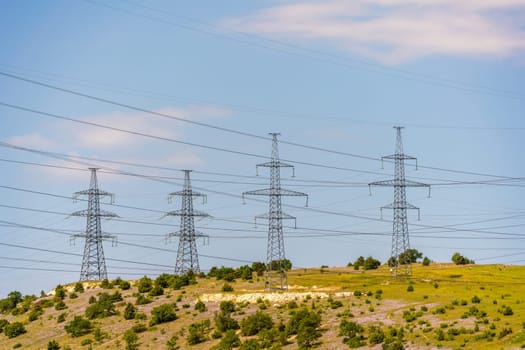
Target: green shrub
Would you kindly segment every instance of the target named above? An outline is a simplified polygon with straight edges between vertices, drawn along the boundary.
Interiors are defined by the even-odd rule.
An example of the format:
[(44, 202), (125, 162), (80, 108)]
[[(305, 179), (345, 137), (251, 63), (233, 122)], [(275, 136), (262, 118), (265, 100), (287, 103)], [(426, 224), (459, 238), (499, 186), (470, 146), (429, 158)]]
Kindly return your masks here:
[(85, 319), (81, 316), (75, 316), (73, 320), (68, 323), (64, 328), (65, 329), (67, 333), (71, 334), (72, 337), (77, 337), (90, 333), (92, 330), (92, 325), (90, 321), (86, 319)]
[(106, 278), (107, 279), (102, 280), (100, 284), (100, 287), (104, 289), (111, 289), (113, 288), (113, 284), (109, 282), (110, 281)]
[(461, 255), (461, 254), (457, 252), (455, 253), (454, 253), (451, 259), (456, 265), (474, 264), (475, 262)]
[(235, 304), (231, 301), (222, 301), (220, 304), (220, 311), (225, 312), (231, 313), (235, 311)]
[(231, 316), (231, 312), (228, 312), (222, 311), (220, 312), (216, 312), (214, 317), (214, 321), (217, 329), (221, 332), (224, 332), (228, 330), (232, 329), (234, 330), (239, 329), (239, 325), (237, 320), (233, 319)]
[(128, 330), (124, 333), (123, 338), (126, 343), (126, 350), (134, 350), (138, 349), (138, 337), (136, 333), (132, 330)]
[(131, 330), (136, 333), (141, 333), (146, 331), (147, 330), (147, 326), (146, 325), (142, 323), (139, 323), (132, 326)]
[(429, 266), (431, 262), (431, 260), (427, 257), (425, 256), (422, 261), (422, 265), (425, 266)]
[(478, 304), (482, 301), (481, 300), (476, 294), (473, 298), (472, 296), (471, 302), (474, 304)]
[(364, 332), (364, 328), (356, 322), (350, 321), (343, 319), (340, 324), (339, 329), (339, 336), (343, 336), (343, 343), (348, 345), (351, 348), (357, 348), (363, 346), (364, 344), (363, 340), (364, 338), (362, 334)]
[(3, 333), (3, 330), (5, 326), (9, 324), (9, 323), (10, 322), (5, 319), (0, 319), (0, 333)]
[(250, 336), (258, 334), (261, 330), (266, 329), (271, 329), (273, 326), (273, 322), (272, 317), (260, 311), (257, 311), (256, 313), (246, 317), (242, 320), (240, 325), (241, 329), (241, 334), (244, 336)]
[(370, 270), (377, 269), (381, 264), (382, 263), (378, 260), (373, 258), (374, 257), (368, 256), (370, 257), (367, 257), (363, 264), (364, 271), (365, 270)]
[(200, 300), (198, 300), (195, 304), (194, 308), (196, 311), (203, 312), (207, 311), (207, 307), (206, 307), (205, 303)]
[(152, 300), (147, 297), (146, 298), (143, 294), (139, 294), (136, 299), (136, 305), (142, 305), (147, 304), (152, 302)]
[(189, 345), (193, 345), (198, 344), (204, 342), (208, 339), (207, 334), (210, 329), (210, 320), (206, 319), (206, 320), (199, 322), (191, 323), (188, 329), (189, 333), (187, 337), (187, 341)]
[(513, 315), (513, 311), (511, 307), (510, 306), (502, 305), (502, 307), (498, 309), (498, 312), (504, 315), (504, 316), (508, 316)]
[(413, 292), (414, 290), (414, 289), (413, 285), (409, 285), (407, 288), (407, 292)]
[(59, 284), (55, 288), (55, 299), (59, 299), (63, 300), (65, 298), (66, 294), (66, 292), (63, 286)]
[(90, 345), (93, 343), (92, 339), (86, 338), (88, 339), (83, 339), (80, 344), (83, 346)]
[(123, 290), (129, 290), (131, 286), (130, 282), (123, 280), (120, 284), (120, 288)]
[(164, 294), (164, 289), (159, 285), (154, 285), (151, 289), (148, 294), (150, 296), (159, 296)]
[(3, 329), (4, 334), (9, 338), (14, 338), (22, 334), (26, 333), (26, 330), (24, 326), (21, 322), (14, 322), (4, 326)]
[(134, 305), (128, 302), (124, 311), (124, 318), (127, 320), (134, 319), (136, 314), (137, 309), (136, 309)]
[(83, 293), (85, 290), (82, 282), (77, 282), (74, 287), (74, 291), (78, 293)]
[(369, 331), (368, 340), (370, 345), (372, 345), (379, 344), (383, 342), (385, 338), (385, 335), (382, 329), (378, 327), (374, 326), (369, 326)]
[(173, 304), (164, 304), (159, 306), (152, 309), (151, 314), (152, 317), (150, 322), (150, 326), (151, 326), (162, 323), (173, 321), (177, 319), (177, 318)]
[(47, 350), (60, 350), (60, 348), (61, 348), (59, 344), (56, 340), (52, 340), (48, 342), (47, 346)]
[(166, 345), (168, 350), (175, 350), (179, 349), (178, 344), (177, 346), (178, 337), (177, 335), (173, 335), (167, 342)]
[(148, 292), (153, 288), (153, 284), (151, 279), (146, 276), (145, 276), (138, 280), (137, 284), (138, 292), (140, 293), (144, 293)]
[(113, 316), (117, 313), (112, 297), (106, 293), (101, 293), (98, 301), (88, 306), (85, 311), (85, 315), (88, 319), (103, 318)]
[(234, 290), (232, 286), (228, 283), (224, 283), (223, 288), (222, 286), (222, 291), (225, 292), (233, 292)]
[(234, 330), (228, 330), (224, 335), (218, 345), (212, 348), (214, 350), (229, 350), (241, 346), (241, 342), (238, 336), (235, 332)]

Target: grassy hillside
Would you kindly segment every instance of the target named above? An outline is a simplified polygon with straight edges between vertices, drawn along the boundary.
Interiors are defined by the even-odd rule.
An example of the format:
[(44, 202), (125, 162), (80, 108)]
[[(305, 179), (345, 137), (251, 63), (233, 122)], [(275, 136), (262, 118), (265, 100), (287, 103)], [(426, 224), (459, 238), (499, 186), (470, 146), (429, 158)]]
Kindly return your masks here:
[[(45, 296), (26, 304), (27, 311), (18, 303), (18, 315), (0, 313), (0, 320), (5, 319), (11, 324), (22, 322), (27, 332), (9, 339), (5, 334), (0, 335), (0, 349), (47, 349), (48, 343), (54, 339), (63, 349), (126, 349), (125, 332), (132, 344), (136, 334), (138, 349), (209, 349), (219, 344), (222, 338), (239, 336), (241, 342), (248, 342), (240, 349), (259, 349), (264, 342), (269, 348), (298, 349), (298, 342), (303, 341), (303, 347), (309, 346), (308, 336), (312, 335), (311, 343), (321, 349), (344, 349), (362, 344), (377, 349), (386, 348), (395, 349), (396, 340), (406, 349), (516, 349), (525, 347), (525, 267), (497, 265), (472, 265), (432, 264), (426, 267), (415, 264), (412, 278), (391, 278), (388, 268), (383, 266), (377, 270), (355, 271), (351, 268), (316, 268), (292, 270), (289, 274), (289, 293), (264, 293), (262, 278), (254, 277), (253, 281), (238, 280), (230, 283), (234, 292), (222, 292), (224, 281), (213, 278), (197, 278), (197, 283), (177, 289), (165, 287), (161, 296), (148, 296), (148, 292), (139, 293), (133, 280), (131, 289), (121, 290), (118, 285), (106, 290), (97, 284), (85, 285), (85, 291), (71, 295), (75, 284), (66, 286), (65, 309), (60, 310), (59, 297)], [(123, 301), (109, 302), (109, 309), (92, 307), (90, 312), (108, 312), (110, 316), (92, 319), (93, 328), (88, 334), (74, 337), (66, 332), (65, 328), (77, 315), (87, 318), (86, 311), (90, 301), (101, 299), (99, 293), (106, 293), (117, 299), (120, 292)], [(241, 321), (259, 310), (274, 320), (274, 329), (262, 331), (257, 335), (245, 336), (248, 326)], [(225, 300), (233, 300), (236, 310), (223, 313), (246, 327), (231, 332), (219, 332), (215, 317), (221, 313), (221, 303)], [(177, 320), (151, 325), (153, 309), (163, 304), (174, 306)], [(300, 312), (303, 307), (322, 317), (320, 325), (296, 323), (296, 335), (292, 330)], [(135, 305), (138, 316), (128, 320), (124, 318), (127, 303)], [(151, 298), (151, 303), (136, 305), (138, 294)], [(206, 308), (195, 310), (195, 304), (200, 299)], [(342, 322), (346, 336), (339, 336)], [(195, 345), (188, 345), (189, 340), (202, 342)]]

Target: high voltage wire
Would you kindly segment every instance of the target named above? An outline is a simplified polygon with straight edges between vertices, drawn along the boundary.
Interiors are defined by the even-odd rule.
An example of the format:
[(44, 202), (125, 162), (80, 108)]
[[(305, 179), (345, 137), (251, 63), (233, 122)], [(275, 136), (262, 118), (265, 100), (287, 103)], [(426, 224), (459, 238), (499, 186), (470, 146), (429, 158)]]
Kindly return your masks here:
[[(78, 271), (74, 270), (56, 269), (42, 268), (30, 267), (12, 266), (0, 265), (0, 268), (4, 269), (21, 270), (37, 271), (56, 272), (74, 273), (78, 273)], [(108, 272), (108, 274), (117, 275), (143, 276), (145, 274), (144, 273), (122, 272)]]
[[(65, 154), (45, 151), (24, 147), (14, 145), (0, 141), (0, 146), (28, 152), (42, 155), (88, 166), (93, 166), (93, 164), (76, 161), (71, 158), (76, 158), (94, 161), (132, 166), (136, 167), (153, 168), (163, 170), (181, 170), (179, 169), (169, 168), (137, 163), (123, 162), (112, 160), (108, 160), (97, 158), (77, 156), (72, 156)], [(525, 178), (514, 178), (509, 177), (499, 180), (471, 181), (454, 181), (447, 183), (437, 183), (432, 185), (438, 186), (443, 185), (496, 185), (505, 186), (522, 187), (524, 186), (513, 184), (506, 184), (496, 183), (499, 181), (521, 181)], [(285, 179), (288, 181), (325, 183), (332, 184), (353, 184), (359, 187), (358, 183), (352, 183), (337, 181), (297, 179)], [(164, 177), (152, 175), (136, 174), (108, 168), (112, 170), (111, 174), (116, 174), (127, 175), (152, 179), (156, 178), (160, 179)], [(197, 173), (237, 177), (255, 178), (253, 176), (247, 176), (223, 173), (213, 173), (209, 172), (195, 171)], [(20, 163), (30, 165), (41, 165), (37, 163), (6, 160), (2, 159), (2, 161)], [(420, 177), (410, 177), (412, 178), (443, 181), (452, 181), (448, 180)], [(51, 165), (44, 165), (52, 167), (79, 170), (78, 168), (74, 168)]]
[[(518, 239), (525, 238), (525, 234), (513, 233), (499, 232), (476, 229), (464, 229), (446, 226), (419, 225), (414, 225), (426, 228), (432, 228), (446, 230), (443, 232), (467, 232), (491, 234), (493, 235), (514, 237), (506, 239)], [(0, 204), (0, 207), (36, 212), (59, 215), (69, 216), (68, 213), (46, 210)], [(431, 237), (414, 235), (414, 237), (437, 238), (471, 239), (501, 239), (503, 238), (491, 237), (466, 237), (434, 236)], [(381, 235), (385, 237), (386, 233), (358, 232), (339, 231), (339, 237), (343, 234), (348, 235), (354, 235), (358, 234), (363, 235)], [(168, 224), (146, 222), (134, 220), (114, 219), (113, 220), (130, 223), (137, 223), (150, 225), (173, 226)], [(317, 231), (327, 231), (331, 232), (336, 230), (325, 230), (321, 229)], [(494, 221), (499, 219), (489, 219), (482, 222), (490, 221)], [(323, 233), (320, 237), (330, 236)], [(384, 221), (386, 220), (376, 219), (379, 221)], [(517, 215), (512, 217), (523, 216), (521, 215)], [(9, 223), (6, 221), (0, 221), (0, 222)], [(312, 235), (308, 235), (307, 237), (312, 237)], [(309, 230), (317, 230), (313, 228)], [(26, 227), (30, 228), (32, 227), (28, 226)], [(333, 214), (339, 214), (337, 213), (332, 213)], [(524, 226), (520, 224), (519, 226)]]
[[(0, 256), (0, 259), (5, 260), (13, 260), (18, 261), (29, 262), (49, 264), (64, 265), (73, 266), (77, 266), (78, 264), (70, 262), (57, 261), (40, 259), (21, 258)], [(138, 267), (115, 266), (108, 266), (109, 268), (118, 269), (128, 269), (148, 271), (152, 271), (161, 272), (159, 271), (161, 270), (157, 269)]]
[[(171, 138), (155, 135), (145, 133), (102, 124), (59, 115), (21, 106), (3, 102), (0, 101), (1, 106), (32, 113), (52, 118), (90, 126), (116, 131), (132, 135), (137, 136), (180, 144), (206, 149), (239, 155), (260, 158), (269, 160), (270, 157), (247, 152), (233, 150), (220, 147), (206, 145), (190, 142), (178, 140)], [(387, 174), (377, 172), (333, 166), (308, 162), (282, 159), (283, 161), (315, 167), (337, 170), (355, 172), (379, 175), (385, 175)]]
[[(515, 235), (517, 234), (496, 232), (483, 230), (461, 229), (450, 226), (467, 225), (466, 223), (461, 224), (440, 226), (417, 224), (410, 224), (413, 226), (421, 227), (421, 229), (441, 229), (450, 232), (455, 232), (459, 231), (468, 232), (473, 232), (503, 235)], [(292, 205), (285, 205), (297, 209), (308, 210), (326, 214), (351, 217), (382, 222), (389, 222), (382, 219), (337, 212), (330, 211), (319, 209), (315, 209), (310, 207), (306, 208)], [(20, 190), (37, 194), (46, 195), (50, 195), (56, 197), (69, 199), (71, 197), (62, 196), (43, 192), (17, 188), (13, 187), (0, 185), (0, 188), (4, 188), (14, 190)], [(495, 221), (523, 216), (525, 214), (519, 214), (501, 218), (494, 218), (468, 223), (469, 224), (474, 224)], [(128, 206), (113, 204), (114, 206), (139, 210), (143, 210), (161, 213), (165, 214), (163, 211), (151, 209)], [(241, 198), (240, 195), (206, 189), (206, 191), (234, 197), (237, 198)], [(39, 212), (63, 215), (67, 215), (66, 213), (62, 213), (45, 210), (34, 210)], [(112, 219), (119, 221), (133, 223), (139, 223), (144, 224), (144, 223), (136, 220), (116, 219)], [(21, 207), (5, 205), (0, 205), (0, 206), (15, 209), (25, 210)], [(149, 224), (164, 226), (171, 226), (171, 225), (159, 223), (145, 223)]]
[[(221, 131), (264, 140), (271, 140), (267, 137), (258, 135), (233, 129), (221, 127), (207, 123), (199, 122), (158, 112), (116, 101), (83, 93), (16, 75), (0, 71), (0, 75), (33, 84), (63, 92), (86, 98), (126, 108), (160, 117), (171, 119)], [(251, 156), (268, 159), (269, 157), (231, 150), (221, 149), (223, 148), (196, 144), (158, 136), (148, 135), (144, 133), (129, 131), (108, 126), (101, 126), (117, 131), (125, 132), (146, 137), (152, 137), (157, 139), (184, 144), (192, 146), (229, 152), (247, 156)], [(287, 141), (280, 141), (282, 143), (304, 148), (369, 160), (380, 161), (380, 158), (371, 157), (318, 147), (301, 144)], [(4, 106), (23, 110), (29, 112), (45, 115), (51, 117), (94, 126), (100, 126), (100, 124), (88, 122), (76, 119), (39, 111), (32, 109), (5, 103), (0, 103)], [(499, 178), (506, 179), (512, 179), (512, 177), (489, 174), (467, 171), (457, 170), (426, 166), (419, 166), (419, 167), (431, 170)], [(283, 161), (312, 166), (317, 166), (331, 168), (337, 170), (343, 170), (385, 175), (377, 172), (365, 171), (360, 171), (352, 169), (326, 166), (312, 163), (292, 161), (283, 159)]]
[[(149, 16), (142, 13), (137, 13), (127, 9), (91, 0), (82, 0), (85, 2), (137, 17), (141, 17), (153, 21), (217, 37), (222, 37), (239, 43), (270, 50), (289, 55), (309, 58), (310, 59), (335, 65), (345, 68), (369, 71), (374, 73), (387, 75), (406, 80), (410, 80), (422, 83), (465, 91), (485, 94), (495, 96), (517, 99), (521, 99), (525, 98), (523, 95), (516, 92), (488, 87), (475, 86), (450, 79), (438, 78), (426, 74), (416, 73), (402, 69), (390, 67), (384, 67), (374, 63), (362, 60), (351, 59), (347, 57), (300, 46), (290, 43), (275, 39), (268, 38), (253, 34), (244, 32), (221, 26), (210, 24), (206, 22), (174, 14), (149, 6), (128, 1), (127, 2), (137, 7), (143, 8), (173, 17), (182, 18), (188, 21), (211, 27), (222, 31), (226, 30), (243, 36), (249, 38), (254, 38), (277, 46), (271, 46), (251, 41), (248, 41), (188, 25)], [(294, 50), (294, 51), (286, 50), (282, 47)]]
[[(80, 254), (74, 253), (54, 250), (42, 248), (28, 246), (22, 245), (3, 242), (0, 242), (0, 245), (15, 248), (45, 252), (66, 255), (78, 257), (82, 257), (84, 255)], [(134, 264), (151, 266), (164, 267), (171, 268), (172, 266), (153, 263), (147, 262), (142, 262), (122, 259), (112, 258), (106, 258), (106, 260), (111, 261), (130, 263)], [(74, 271), (77, 272), (79, 271)]]

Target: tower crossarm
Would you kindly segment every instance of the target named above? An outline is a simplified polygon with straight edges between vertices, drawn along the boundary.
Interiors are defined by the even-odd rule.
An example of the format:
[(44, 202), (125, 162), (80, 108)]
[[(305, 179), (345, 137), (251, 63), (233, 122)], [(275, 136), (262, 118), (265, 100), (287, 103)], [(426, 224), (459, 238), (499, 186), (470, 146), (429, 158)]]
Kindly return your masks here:
[[(166, 236), (166, 238), (177, 237), (185, 236), (183, 235), (185, 234), (180, 232), (182, 231), (177, 231), (169, 233)], [(196, 238), (209, 238), (209, 235), (203, 233), (198, 231), (195, 231), (195, 232), (192, 236)]]
[(280, 215), (272, 214), (272, 216), (271, 216), (267, 213), (262, 214), (255, 216), (255, 225), (257, 225), (257, 219), (270, 220), (276, 219), (279, 220), (294, 220), (294, 226), (296, 229), (296, 217), (290, 215), (283, 212), (281, 212)]
[(90, 189), (79, 191), (73, 193), (73, 199), (75, 199), (81, 196), (91, 196), (106, 197), (110, 197), (111, 199), (111, 203), (115, 202), (114, 201), (115, 195), (112, 193), (98, 189), (99, 188), (93, 188), (95, 189)]
[(428, 197), (430, 197), (431, 187), (429, 184), (403, 179), (404, 180), (395, 179), (393, 180), (388, 180), (372, 182), (368, 184), (370, 195), (371, 193), (371, 186), (388, 187), (424, 187), (428, 188)]
[(168, 199), (170, 202), (172, 198), (177, 196), (184, 197), (190, 197), (188, 196), (195, 197), (200, 197), (207, 198), (207, 195), (190, 189), (185, 189), (185, 190), (173, 192), (168, 194)]
[(265, 189), (262, 189), (243, 192), (242, 196), (244, 200), (244, 197), (249, 195), (260, 196), (283, 196), (302, 197), (306, 197), (306, 206), (308, 206), (308, 194), (301, 192), (286, 189), (280, 188), (276, 189), (269, 188)]
[(407, 202), (403, 203), (395, 203), (395, 202), (381, 207), (380, 210), (380, 216), (382, 220), (383, 218), (383, 209), (390, 209), (395, 211), (398, 210), (403, 210), (405, 211), (409, 209), (413, 210), (417, 210), (418, 216), (418, 222), (420, 219), (420, 208), (417, 207)]
[(119, 216), (115, 213), (104, 210), (100, 210), (97, 212), (92, 212), (92, 211), (88, 209), (84, 209), (84, 210), (77, 211), (71, 214), (71, 216), (88, 217), (96, 217), (115, 218), (119, 218)]
[(165, 216), (173, 216), (198, 217), (209, 217), (211, 216), (207, 213), (200, 211), (195, 210), (189, 211), (185, 209), (179, 209), (181, 210), (177, 210), (171, 211), (165, 214)]

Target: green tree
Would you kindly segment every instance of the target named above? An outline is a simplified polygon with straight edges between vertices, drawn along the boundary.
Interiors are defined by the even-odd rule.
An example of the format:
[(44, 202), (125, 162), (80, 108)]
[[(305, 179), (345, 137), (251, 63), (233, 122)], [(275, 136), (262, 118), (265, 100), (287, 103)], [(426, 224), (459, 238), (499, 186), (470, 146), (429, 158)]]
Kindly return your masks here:
[(138, 337), (136, 333), (132, 330), (130, 330), (132, 329), (128, 330), (124, 333), (123, 338), (126, 343), (126, 350), (134, 350), (138, 349)]
[(122, 280), (124, 281), (120, 282), (120, 288), (123, 290), (129, 290), (131, 286), (130, 282), (128, 281)]
[(86, 319), (85, 319), (81, 316), (75, 316), (73, 320), (68, 323), (64, 328), (65, 329), (67, 333), (71, 334), (72, 337), (77, 337), (90, 333), (92, 330), (92, 325), (90, 321)]
[(66, 292), (63, 286), (59, 284), (55, 288), (55, 299), (59, 299), (62, 300), (65, 298), (66, 294)]
[(253, 262), (252, 265), (252, 269), (256, 272), (257, 276), (262, 276), (264, 272), (265, 270), (266, 272), (266, 266), (264, 263), (260, 262)]
[(103, 318), (115, 315), (117, 313), (114, 303), (113, 305), (114, 296), (111, 296), (106, 293), (101, 293), (98, 301), (88, 306), (85, 311), (85, 315), (88, 319)]
[(423, 257), (423, 253), (419, 252), (417, 249), (411, 248), (410, 248), (399, 254), (399, 260), (401, 264), (404, 264), (415, 263), (420, 259)]
[(137, 309), (136, 308), (132, 303), (127, 303), (126, 307), (124, 311), (124, 318), (127, 320), (134, 319), (136, 314)]
[(246, 317), (246, 318), (242, 319), (240, 324), (241, 330), (241, 334), (244, 336), (250, 336), (258, 334), (261, 330), (266, 329), (271, 329), (273, 326), (273, 322), (272, 317), (260, 311), (257, 311), (256, 313)]
[(9, 338), (13, 338), (25, 333), (26, 333), (26, 330), (24, 326), (21, 322), (14, 322), (4, 326), (3, 331), (5, 335)]
[(167, 347), (168, 350), (177, 350), (181, 348), (177, 345), (178, 337), (177, 335), (173, 335), (166, 343)]
[(195, 304), (194, 309), (200, 312), (204, 312), (207, 311), (207, 307), (206, 307), (205, 303), (200, 300), (198, 300)]
[(370, 257), (367, 257), (363, 264), (363, 266), (364, 270), (368, 270), (377, 269), (381, 264), (382, 263), (378, 260), (373, 258), (374, 257), (368, 256)]
[(340, 324), (339, 329), (340, 327), (339, 336), (343, 336), (343, 343), (347, 344), (349, 347), (354, 348), (360, 347), (364, 345), (363, 340), (364, 338), (362, 334), (364, 332), (364, 328), (356, 322), (350, 321), (343, 319)]
[(457, 252), (455, 253), (454, 253), (451, 259), (456, 265), (461, 265), (472, 264), (476, 263), (474, 261), (467, 258), (461, 255), (461, 254)]
[(241, 342), (238, 336), (234, 330), (228, 330), (224, 335), (218, 345), (212, 348), (214, 350), (230, 350), (237, 347), (241, 346)]
[(148, 292), (152, 289), (153, 285), (153, 283), (151, 279), (146, 276), (145, 276), (138, 280), (137, 284), (138, 292), (140, 293), (144, 293)]
[(372, 345), (379, 344), (383, 342), (385, 338), (385, 335), (382, 329), (376, 326), (369, 326), (368, 340), (370, 345)]
[(163, 304), (153, 308), (151, 312), (152, 317), (150, 322), (150, 326), (162, 323), (173, 321), (177, 319), (174, 306), (173, 304)]
[(210, 329), (210, 320), (206, 319), (206, 320), (199, 322), (191, 323), (188, 330), (189, 332), (187, 339), (188, 344), (191, 345), (199, 344), (208, 340), (207, 334)]
[(0, 319), (0, 333), (3, 333), (3, 328), (10, 323), (9, 322), (9, 321), (5, 319)]
[(47, 346), (47, 350), (60, 350), (60, 348), (61, 348), (59, 344), (56, 340), (52, 340), (48, 342)]
[(224, 312), (231, 313), (235, 311), (235, 304), (232, 302), (234, 301), (222, 301), (220, 304), (220, 311)]

